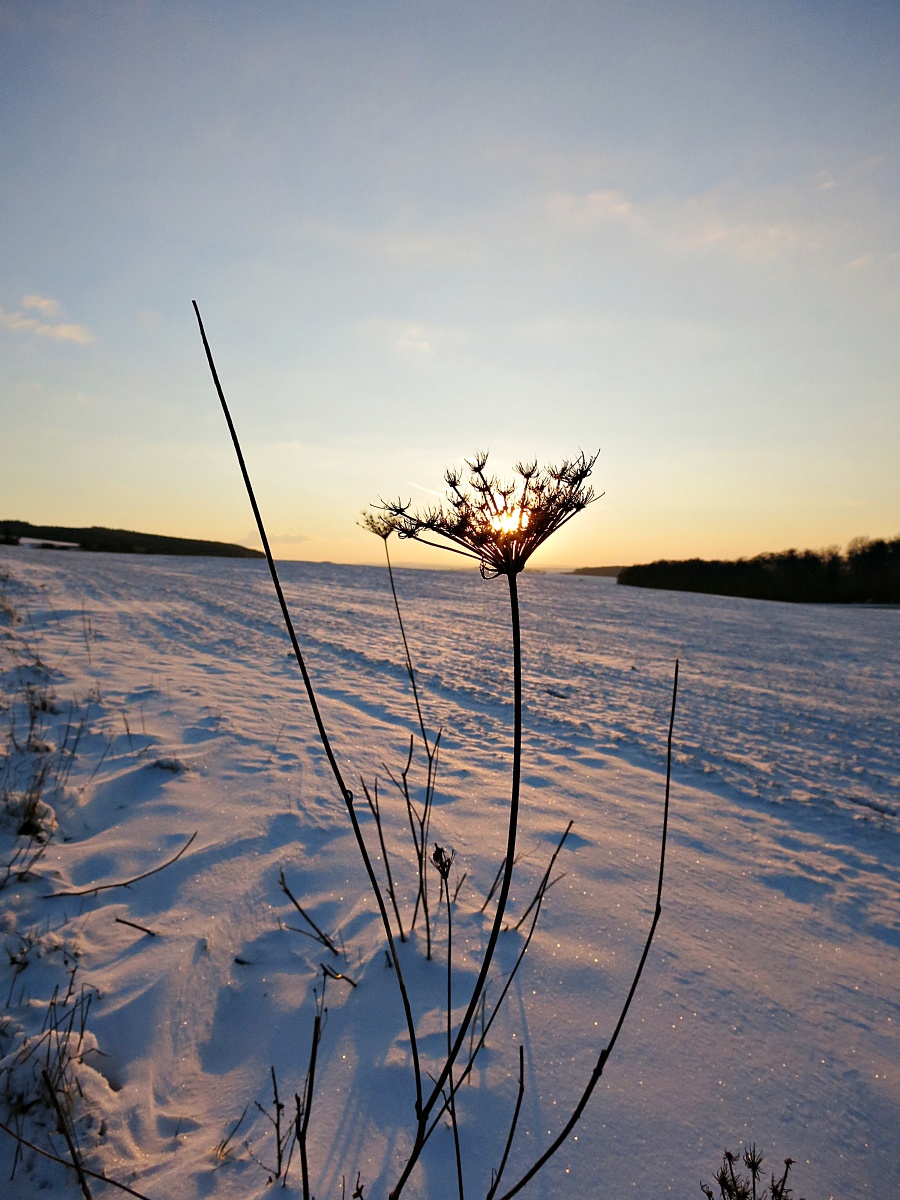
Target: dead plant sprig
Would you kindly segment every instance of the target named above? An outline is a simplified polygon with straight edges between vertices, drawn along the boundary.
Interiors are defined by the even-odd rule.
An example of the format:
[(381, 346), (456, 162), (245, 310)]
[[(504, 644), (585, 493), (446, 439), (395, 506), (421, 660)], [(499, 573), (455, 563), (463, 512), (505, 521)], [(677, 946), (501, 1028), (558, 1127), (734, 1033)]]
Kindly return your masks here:
[(441, 730), (430, 741), (425, 725), (415, 671), (404, 624), (389, 551), (389, 539), (394, 530), (392, 522), (383, 515), (363, 511), (360, 525), (382, 539), (392, 596), (404, 652), (406, 668), (411, 687), (426, 759), (426, 777), (424, 801), (421, 813), (416, 809), (410, 794), (408, 775), (413, 753), (413, 740), (412, 736), (405, 770), (401, 774), (400, 784), (389, 770), (389, 776), (404, 796), (416, 853), (418, 873), (418, 888), (410, 930), (414, 929), (421, 904), (426, 928), (426, 959), (431, 960), (431, 932), (427, 890), (427, 855), (428, 833), (435, 787)]
[[(467, 1060), (456, 1081), (456, 1088), (459, 1089), (473, 1071), (477, 1056), (486, 1043), (487, 1037), (524, 960), (536, 929), (545, 897), (548, 889), (539, 887), (536, 894), (537, 902), (531, 909), (531, 920), (513, 966), (504, 978), (503, 984), (496, 1002), (492, 1007), (490, 1014), (486, 1020), (487, 994), (487, 984), (482, 993), (479, 1009), (480, 1015), (480, 1034), (476, 1037), (476, 1021), (470, 1025), (470, 1040)], [(441, 1107), (432, 1118), (432, 1122), (425, 1134), (425, 1143), (429, 1140), (438, 1124), (445, 1109)], [(568, 833), (572, 823), (570, 822), (553, 855), (554, 860)], [(552, 863), (545, 877), (552, 868)]]
[[(1, 1121), (0, 1128), (17, 1142), (19, 1146), (24, 1146), (29, 1149), (47, 1159), (67, 1167), (73, 1166), (70, 1162), (30, 1141)], [(116, 1180), (104, 1173), (94, 1171), (82, 1165), (83, 1173), (87, 1176), (102, 1182), (140, 1200), (151, 1200), (146, 1195)]]
[(429, 861), (427, 850), (433, 804), (441, 735), (440, 729), (433, 742), (428, 762), (424, 796), (421, 807), (417, 807), (412, 795), (409, 778), (414, 749), (414, 737), (410, 734), (409, 749), (405, 765), (398, 778), (386, 763), (382, 763), (388, 777), (403, 797), (414, 847), (418, 877), (418, 885), (413, 914), (410, 924), (410, 932), (415, 928), (420, 906), (423, 912), (426, 936), (426, 959), (430, 961), (432, 950), (431, 923), (428, 896), (427, 866)]
[(183, 856), (197, 837), (198, 831), (195, 831), (176, 854), (161, 864), (143, 873), (125, 880), (104, 884), (92, 885), (86, 888), (75, 890), (62, 890), (46, 894), (45, 898), (74, 897), (94, 895), (102, 891), (110, 890), (121, 887), (129, 888), (134, 884), (155, 875), (173, 864)]
[[(279, 872), (279, 882), (281, 889), (313, 931), (312, 936), (333, 953), (337, 958), (341, 955), (332, 938), (323, 932), (300, 904), (287, 884), (283, 868)], [(298, 932), (307, 932), (300, 929)]]
[(673, 683), (667, 747), (665, 793), (656, 900), (653, 917), (638, 965), (634, 974), (627, 996), (609, 1040), (601, 1052), (589, 1079), (572, 1113), (559, 1134), (512, 1187), (504, 1193), (500, 1200), (510, 1200), (545, 1164), (560, 1149), (579, 1120), (612, 1052), (626, 1018), (638, 986), (662, 910), (661, 900), (664, 876), (670, 797), (672, 744), (678, 685), (679, 663), (676, 659)]
[(509, 1155), (513, 1142), (524, 1095), (524, 1045), (520, 1044), (519, 1049), (519, 1072), (517, 1097), (503, 1154), (498, 1168), (493, 1172), (491, 1185), (487, 1193), (486, 1200), (492, 1200), (500, 1183)]
[(418, 1113), (422, 1102), (422, 1084), (417, 1035), (407, 988), (383, 896), (355, 812), (352, 792), (345, 783), (327, 732), (285, 597), (235, 427), (223, 392), (197, 304), (194, 300), (193, 306), (212, 377), (236, 454), (286, 628), (303, 681), (321, 743), (338, 789), (346, 808), (368, 879), (377, 903), (395, 971), (411, 1046), (416, 1092), (416, 1108)]
[(299, 1093), (295, 1095), (296, 1109), (295, 1127), (297, 1144), (300, 1150), (303, 1200), (310, 1200), (309, 1169), (308, 1165), (307, 1138), (314, 1094), (315, 1078), (318, 1050), (322, 1034), (323, 1018), (328, 1014), (324, 1004), (327, 977), (323, 975), (321, 992), (316, 992), (316, 1011), (314, 1019), (309, 1062), (304, 1085), (302, 1099)]
[[(523, 743), (522, 648), (518, 577), (538, 546), (597, 498), (588, 481), (598, 456), (584, 454), (538, 471), (537, 463), (516, 464), (516, 479), (507, 483), (488, 473), (486, 452), (468, 461), (468, 482), (457, 469), (446, 472), (447, 504), (418, 512), (400, 501), (381, 504), (378, 516), (366, 519), (366, 526), (383, 539), (408, 671), (428, 765), (424, 805), (416, 808), (408, 779), (413, 756), (413, 738), (404, 771), (387, 773), (405, 800), (419, 869), (419, 886), (412, 924), (422, 903), (430, 936), (427, 897), (428, 836), (439, 735), (429, 741), (387, 547), (391, 532), (477, 560), (483, 578), (506, 577), (510, 603), (513, 714), (511, 773), (504, 858), (488, 899), (498, 896), (483, 953), (461, 1020), (454, 1024), (452, 982), (452, 907), (448, 876), (452, 857), (437, 847), (431, 861), (441, 878), (441, 897), (446, 896), (448, 910), (446, 1056), (434, 1075), (430, 1071), (431, 1091), (424, 1095), (416, 1029), (383, 891), (356, 814), (353, 795), (343, 780), (299, 645), (233, 423), (228, 410), (196, 303), (193, 303), (207, 359), (240, 466), (281, 610), (328, 762), (348, 814), (389, 947), (388, 963), (395, 969), (409, 1037), (415, 1083), (415, 1123), (411, 1144), (388, 1200), (398, 1200), (443, 1112), (449, 1112), (454, 1133), (460, 1200), (463, 1196), (462, 1159), (456, 1116), (456, 1098), (529, 946), (547, 892), (561, 876), (552, 876), (554, 862), (569, 831), (564, 834), (530, 904), (516, 926), (531, 917), (527, 935), (489, 1019), (485, 1022), (486, 990), (506, 915), (517, 854)], [(670, 796), (672, 743), (678, 676), (676, 661), (667, 747), (665, 801), (655, 910), (642, 953), (611, 1036), (562, 1132), (499, 1200), (514, 1196), (558, 1151), (581, 1116), (617, 1040), (633, 1000), (660, 917)], [(317, 1001), (309, 1066), (302, 1096), (297, 1094), (296, 1143), (301, 1149), (304, 1200), (310, 1196), (306, 1144), (321, 1027), (321, 1012)], [(524, 1085), (524, 1058), (520, 1053), (520, 1089), (499, 1170), (492, 1178), (490, 1195), (494, 1198), (513, 1146)], [(379, 805), (364, 786), (389, 874)], [(480, 1013), (482, 1029), (476, 1045), (472, 1045), (473, 1026)], [(402, 933), (391, 876), (387, 889)], [(460, 1070), (457, 1063), (468, 1036), (469, 1054)], [(327, 972), (323, 966), (323, 995)]]
[[(439, 902), (446, 898), (447, 922), (446, 986), (446, 1051), (449, 1059), (452, 1050), (453, 1006), (452, 979), (452, 964), (453, 932), (452, 919), (453, 901), (450, 896), (449, 883), (449, 874), (456, 855), (452, 849), (448, 852), (443, 846), (435, 844), (432, 856), (432, 861), (438, 873), (441, 883)], [(447, 1076), (447, 1091), (442, 1091), (445, 1108), (449, 1109), (454, 1146), (459, 1200), (464, 1200), (464, 1187), (461, 1150), (457, 1117), (453, 1072), (452, 1067)]]
[(63, 1109), (48, 1070), (44, 1068), (42, 1075), (48, 1094), (57, 1116), (59, 1129), (62, 1133), (66, 1142), (82, 1193), (86, 1200), (93, 1200), (80, 1155), (69, 1128), (68, 1116)]
[(401, 942), (406, 942), (406, 936), (403, 929), (402, 921), (397, 903), (393, 877), (390, 864), (390, 859), (384, 837), (378, 793), (378, 780), (374, 780), (371, 793), (364, 779), (360, 776), (360, 783), (371, 812), (375, 821), (387, 880), (387, 890), (394, 912)]
[(548, 890), (565, 875), (563, 874), (558, 875), (551, 881), (550, 877), (557, 858), (565, 843), (574, 823), (570, 820), (552, 855), (549, 863), (532, 900), (513, 928), (518, 931), (533, 908), (542, 901)]

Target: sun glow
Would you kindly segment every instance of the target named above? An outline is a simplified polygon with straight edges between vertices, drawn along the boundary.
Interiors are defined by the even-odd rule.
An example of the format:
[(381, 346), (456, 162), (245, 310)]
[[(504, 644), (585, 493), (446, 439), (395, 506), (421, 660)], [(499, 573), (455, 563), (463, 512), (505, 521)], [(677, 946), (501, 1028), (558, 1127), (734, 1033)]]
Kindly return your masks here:
[(529, 521), (529, 513), (524, 510), (504, 511), (491, 516), (490, 522), (493, 529), (498, 532), (511, 533), (527, 528)]

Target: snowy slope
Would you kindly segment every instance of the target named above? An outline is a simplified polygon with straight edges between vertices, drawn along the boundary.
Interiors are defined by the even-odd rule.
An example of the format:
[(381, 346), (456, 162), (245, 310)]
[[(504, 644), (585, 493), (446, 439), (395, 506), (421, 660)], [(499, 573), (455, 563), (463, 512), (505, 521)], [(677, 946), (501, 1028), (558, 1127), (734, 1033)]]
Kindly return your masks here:
[[(665, 736), (674, 655), (682, 660), (671, 837), (661, 923), (633, 1010), (577, 1134), (524, 1196), (700, 1197), (699, 1179), (711, 1181), (723, 1148), (753, 1138), (774, 1167), (791, 1154), (797, 1196), (846, 1198), (900, 1194), (894, 1142), (898, 1119), (898, 715), (900, 711), (900, 612), (806, 607), (628, 589), (603, 579), (526, 575), (522, 581), (527, 725), (522, 850), (509, 911), (522, 913), (569, 818), (575, 823), (526, 960), (459, 1102), (467, 1195), (485, 1195), (515, 1103), (518, 1045), (525, 1042), (526, 1094), (505, 1184), (512, 1183), (559, 1128), (582, 1088), (626, 993), (652, 911), (663, 791)], [(274, 1159), (272, 1125), (253, 1102), (271, 1109), (271, 1066), (290, 1107), (306, 1070), (323, 947), (288, 928), (299, 916), (278, 886), (279, 870), (314, 920), (346, 945), (338, 967), (360, 986), (330, 980), (310, 1130), (313, 1193), (320, 1199), (350, 1195), (359, 1171), (366, 1200), (387, 1195), (413, 1124), (409, 1044), (375, 908), (313, 726), (263, 563), (127, 557), (2, 549), (6, 599), (25, 619), (6, 626), (4, 686), (10, 704), (43, 661), (58, 711), (39, 715), (46, 755), (63, 741), (65, 723), (87, 718), (68, 776), (51, 800), (59, 826), (28, 881), (11, 880), (1, 894), (10, 962), (3, 1063), (42, 1022), (57, 977), (94, 988), (78, 1075), (77, 1126), (86, 1161), (155, 1200), (263, 1196)], [(508, 602), (503, 581), (483, 582), (475, 573), (399, 571), (398, 582), (429, 728), (444, 730), (432, 839), (455, 849), (461, 886), (454, 918), (454, 1008), (471, 984), (488, 923), (479, 910), (503, 855), (511, 722)], [(415, 720), (384, 570), (294, 563), (283, 566), (287, 594), (347, 780), (378, 777), (402, 896), (415, 896), (404, 814), (382, 767), (401, 768)], [(434, 961), (424, 962), (420, 937), (403, 949), (421, 1041), (435, 1064), (444, 1045), (445, 914), (439, 916)], [(439, 1200), (457, 1196), (452, 1136), (439, 1128), (405, 1194)], [(26, 1152), (8, 1193), (30, 1200), (48, 1180), (56, 1194), (79, 1194), (75, 1176)], [(44, 897), (133, 877), (169, 859), (197, 832), (180, 860), (135, 885), (80, 897)], [(39, 1105), (17, 1115), (25, 1137), (52, 1123)], [(522, 934), (502, 935), (499, 966), (509, 969)], [(15, 1146), (4, 1138), (0, 1166), (9, 1179)], [(249, 1104), (244, 1120), (222, 1155), (216, 1149)], [(298, 1163), (292, 1164), (287, 1195), (301, 1195)], [(17, 844), (8, 826), (1, 843), (6, 863)]]

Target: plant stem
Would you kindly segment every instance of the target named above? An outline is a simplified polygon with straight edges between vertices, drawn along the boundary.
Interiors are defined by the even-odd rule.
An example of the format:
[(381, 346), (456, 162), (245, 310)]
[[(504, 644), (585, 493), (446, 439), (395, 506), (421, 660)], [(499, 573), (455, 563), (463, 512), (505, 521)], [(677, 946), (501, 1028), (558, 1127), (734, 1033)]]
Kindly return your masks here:
[(524, 1093), (524, 1046), (520, 1043), (519, 1050), (519, 1077), (517, 1098), (503, 1155), (498, 1169), (487, 1195), (486, 1200), (492, 1200), (500, 1183), (513, 1142)]
[(196, 301), (192, 301), (202, 340), (218, 397), (226, 420), (260, 536), (287, 632), (301, 673), (319, 736), (333, 775), (348, 813), (356, 840), (378, 905), (393, 961), (410, 1038), (416, 1086), (416, 1114), (421, 1110), (421, 1078), (415, 1025), (398, 955), (396, 951), (389, 919), (381, 891), (371, 863), (353, 806), (353, 794), (344, 781), (323, 722), (315, 694), (283, 592), (261, 515), (236, 432), (221, 385)]
[(518, 592), (515, 573), (507, 577), (510, 596), (512, 636), (514, 710), (513, 755), (508, 834), (505, 865), (496, 911), (479, 973), (467, 1008), (444, 1066), (434, 1083), (433, 1090), (419, 1111), (419, 1120), (415, 1138), (410, 1154), (396, 1185), (389, 1195), (389, 1200), (398, 1200), (425, 1143), (428, 1117), (439, 1098), (462, 1046), (469, 1026), (475, 1015), (489, 972), (504, 918), (514, 866), (518, 823), (522, 744), (522, 694), (521, 639)]
[[(452, 1023), (452, 906), (449, 891), (449, 878), (444, 878), (441, 882), (446, 895), (448, 928), (447, 967), (447, 1048), (448, 1058), (451, 1053)], [(457, 1119), (452, 1067), (448, 1075), (449, 1093), (449, 1105), (454, 1144), (456, 1162), (459, 1200), (464, 1200), (464, 1194), (461, 1152)]]
[(574, 1110), (560, 1133), (545, 1151), (513, 1186), (501, 1196), (499, 1200), (508, 1200), (524, 1186), (562, 1146), (579, 1119), (600, 1077), (617, 1040), (636, 991), (662, 911), (661, 898), (664, 874), (670, 794), (672, 743), (678, 684), (679, 663), (676, 658), (673, 684), (670, 719), (668, 732), (665, 797), (656, 901), (654, 914), (642, 954), (632, 980), (628, 994), (609, 1042), (601, 1052), (587, 1084)]
[(425, 749), (430, 763), (432, 755), (424, 724), (417, 687), (415, 675), (401, 614), (397, 593), (394, 580), (388, 546), (388, 537), (383, 538), (390, 584), (406, 659), (407, 669), (413, 692), (414, 700)]

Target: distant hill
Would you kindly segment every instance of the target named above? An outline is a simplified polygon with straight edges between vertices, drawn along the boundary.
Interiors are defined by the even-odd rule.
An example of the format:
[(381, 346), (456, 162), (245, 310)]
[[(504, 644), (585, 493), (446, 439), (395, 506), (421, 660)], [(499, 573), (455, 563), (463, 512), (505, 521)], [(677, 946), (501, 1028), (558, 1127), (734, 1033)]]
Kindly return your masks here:
[(620, 566), (603, 566), (599, 567), (585, 567), (574, 569), (571, 574), (585, 576), (611, 577), (616, 578), (624, 568)]
[(62, 547), (90, 551), (136, 554), (148, 554), (242, 558), (264, 558), (263, 552), (234, 544), (150, 534), (102, 527), (80, 528), (32, 525), (26, 522), (13, 520), (0, 520), (0, 544), (17, 545), (25, 538), (31, 544), (52, 546), (53, 543), (62, 543)]
[(679, 561), (664, 560), (625, 568), (618, 574), (619, 585), (686, 591), (780, 601), (814, 603), (871, 603), (900, 604), (900, 536), (891, 540), (858, 538), (851, 541), (843, 555), (838, 547), (822, 551), (788, 551), (732, 561), (694, 559)]

